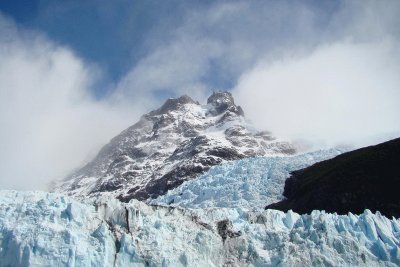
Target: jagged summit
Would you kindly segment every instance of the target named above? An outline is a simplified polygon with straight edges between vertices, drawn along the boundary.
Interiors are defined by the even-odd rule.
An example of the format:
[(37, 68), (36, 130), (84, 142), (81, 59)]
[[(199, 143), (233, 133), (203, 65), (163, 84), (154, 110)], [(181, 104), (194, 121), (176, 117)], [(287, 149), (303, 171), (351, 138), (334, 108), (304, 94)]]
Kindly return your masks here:
[(241, 107), (235, 105), (233, 95), (229, 92), (225, 91), (223, 92), (213, 92), (213, 93), (207, 100), (207, 104), (211, 105), (214, 108), (210, 111), (214, 114), (212, 115), (217, 115), (223, 113), (221, 112), (229, 111), (241, 116), (244, 116), (244, 113)]
[(216, 92), (214, 91), (211, 96), (207, 99), (207, 104), (218, 105), (223, 104), (221, 103), (228, 105), (234, 105), (234, 99), (231, 93), (227, 91), (218, 91)]
[(209, 97), (206, 105), (202, 105), (187, 96), (167, 100), (160, 108), (143, 115), (137, 123), (122, 132), (103, 147), (94, 160), (56, 185), (56, 191), (79, 197), (109, 195), (124, 201), (128, 201), (133, 198), (141, 200), (157, 197), (178, 186), (187, 180), (196, 178), (210, 167), (228, 161), (248, 157), (272, 155), (285, 155), (295, 153), (295, 149), (290, 143), (278, 140), (265, 131), (259, 131), (244, 118), (242, 109), (235, 105), (232, 95), (228, 92), (215, 92)]
[(193, 100), (193, 99), (186, 95), (184, 95), (178, 98), (171, 98), (167, 99), (165, 103), (160, 108), (156, 110), (151, 112), (152, 115), (167, 113), (167, 112), (179, 109), (181, 107), (186, 104), (193, 104), (200, 105), (199, 102)]

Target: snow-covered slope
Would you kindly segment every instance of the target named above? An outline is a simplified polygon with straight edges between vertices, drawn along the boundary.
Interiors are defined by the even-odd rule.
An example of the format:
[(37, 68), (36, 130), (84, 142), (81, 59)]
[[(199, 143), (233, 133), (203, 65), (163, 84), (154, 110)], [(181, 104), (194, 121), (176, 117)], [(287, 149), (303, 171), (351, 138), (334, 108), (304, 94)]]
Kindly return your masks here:
[(78, 197), (96, 196), (105, 195), (114, 197), (124, 201), (128, 201), (133, 198), (143, 200), (150, 198), (155, 198), (178, 186), (183, 182), (194, 178), (206, 171), (211, 166), (217, 165), (227, 161), (248, 157), (272, 155), (286, 155), (295, 153), (294, 147), (289, 143), (275, 139), (268, 132), (258, 131), (245, 120), (243, 110), (235, 104), (232, 95), (227, 92), (218, 92), (209, 97), (206, 105), (201, 105), (187, 96), (167, 100), (162, 107), (143, 116), (139, 122), (124, 131), (113, 139), (102, 149), (94, 160), (57, 185), (55, 191)]
[(237, 209), (201, 209), (195, 210), (167, 207), (153, 207), (134, 200), (127, 204), (122, 204), (115, 200), (98, 200), (93, 204), (84, 204), (58, 194), (33, 192), (0, 191), (0, 266), (194, 266), (386, 266), (398, 266), (400, 262), (400, 221), (366, 211), (361, 216), (328, 214), (316, 211), (309, 215), (301, 215), (291, 212), (285, 213), (272, 210), (253, 212)]
[(175, 189), (168, 191), (168, 193), (151, 201), (152, 204), (177, 206), (192, 208), (219, 207), (238, 207), (255, 210), (262, 209), (267, 205), (277, 202), (283, 199), (282, 195), (286, 179), (290, 176), (290, 172), (307, 167), (317, 162), (329, 159), (342, 153), (344, 150), (334, 149), (317, 151), (294, 156), (280, 157), (275, 156), (269, 157), (248, 158), (229, 162), (211, 168), (205, 173), (194, 180), (187, 181)]

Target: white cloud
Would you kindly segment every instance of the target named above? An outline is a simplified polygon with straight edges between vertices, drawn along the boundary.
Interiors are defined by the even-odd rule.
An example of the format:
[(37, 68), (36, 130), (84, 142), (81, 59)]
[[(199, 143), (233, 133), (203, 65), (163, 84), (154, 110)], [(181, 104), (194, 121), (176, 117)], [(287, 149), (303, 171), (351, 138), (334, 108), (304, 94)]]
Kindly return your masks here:
[(65, 176), (68, 172), (82, 164), (86, 160), (114, 135), (134, 121), (135, 117), (130, 118), (126, 115), (133, 113), (124, 113), (123, 109), (92, 99), (88, 91), (96, 75), (94, 68), (88, 66), (78, 58), (68, 49), (56, 45), (37, 33), (20, 29), (10, 21), (0, 16), (0, 123), (1, 127), (0, 136), (1, 143), (0, 156), (0, 189), (45, 189), (51, 180)]
[[(278, 59), (261, 58), (256, 66), (246, 71), (241, 77), (233, 92), (243, 105), (249, 117), (262, 127), (269, 129), (278, 135), (293, 139), (303, 139), (318, 146), (353, 145), (357, 147), (377, 143), (388, 139), (400, 136), (400, 107), (397, 102), (400, 97), (400, 52), (398, 27), (400, 20), (397, 14), (400, 9), (400, 3), (396, 1), (371, 1), (359, 2), (343, 2), (340, 10), (333, 15), (325, 33), (320, 35), (321, 41), (316, 45), (309, 47), (300, 55), (288, 49)], [(297, 46), (305, 46), (301, 42)]]
[(170, 40), (164, 40), (144, 57), (120, 82), (117, 90), (125, 97), (130, 94), (133, 100), (138, 94), (145, 98), (151, 98), (156, 90), (169, 90), (177, 95), (186, 94), (202, 101), (211, 91), (221, 88), (209, 88), (219, 80), (226, 80), (234, 84), (241, 73), (255, 64), (261, 56), (276, 57), (283, 49), (288, 47), (299, 38), (307, 39), (309, 43), (315, 42), (315, 31), (310, 34), (310, 30), (319, 31), (314, 24), (315, 14), (300, 4), (279, 3), (269, 2), (265, 4), (258, 2), (235, 1), (237, 2), (217, 2), (205, 8), (188, 11), (181, 26), (172, 31)]
[(301, 138), (324, 145), (330, 146), (340, 144), (366, 145), (391, 136), (400, 135), (400, 107), (397, 102), (400, 97), (400, 78), (398, 74), (400, 69), (400, 52), (394, 41), (386, 40), (380, 43), (372, 44), (356, 44), (343, 42), (321, 47), (308, 56), (299, 58), (288, 58), (278, 62), (261, 64), (244, 74), (233, 93), (244, 107), (249, 117), (257, 124), (271, 130), (277, 135), (292, 139)]

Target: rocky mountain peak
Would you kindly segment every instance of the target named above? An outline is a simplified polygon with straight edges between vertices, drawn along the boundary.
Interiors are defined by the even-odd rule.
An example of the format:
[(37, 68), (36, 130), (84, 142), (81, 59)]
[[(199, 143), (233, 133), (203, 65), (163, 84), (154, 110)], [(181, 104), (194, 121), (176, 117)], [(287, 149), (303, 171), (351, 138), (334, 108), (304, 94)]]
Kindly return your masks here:
[(108, 195), (124, 201), (128, 201), (133, 198), (141, 200), (155, 198), (178, 186), (187, 180), (194, 179), (211, 167), (227, 161), (256, 156), (293, 154), (297, 151), (290, 143), (278, 140), (269, 133), (255, 129), (243, 116), (243, 110), (235, 104), (230, 92), (215, 92), (208, 98), (207, 105), (202, 105), (185, 95), (178, 98), (168, 99), (161, 107), (142, 116), (140, 121), (125, 130), (103, 147), (95, 159), (57, 185), (55, 190), (79, 197)]
[(234, 102), (234, 99), (231, 93), (226, 91), (220, 91), (218, 92), (213, 92), (213, 93), (207, 100), (207, 104), (213, 107), (214, 108), (210, 111), (215, 115), (217, 115), (222, 113), (226, 111), (228, 111), (238, 114), (236, 115), (244, 116), (244, 112), (240, 106), (236, 106)]
[(152, 112), (154, 115), (157, 114), (163, 114), (168, 112), (169, 111), (177, 110), (178, 109), (182, 106), (186, 104), (195, 104), (200, 105), (198, 102), (193, 100), (193, 99), (186, 95), (184, 95), (178, 98), (171, 98), (167, 99), (165, 103), (158, 109)]

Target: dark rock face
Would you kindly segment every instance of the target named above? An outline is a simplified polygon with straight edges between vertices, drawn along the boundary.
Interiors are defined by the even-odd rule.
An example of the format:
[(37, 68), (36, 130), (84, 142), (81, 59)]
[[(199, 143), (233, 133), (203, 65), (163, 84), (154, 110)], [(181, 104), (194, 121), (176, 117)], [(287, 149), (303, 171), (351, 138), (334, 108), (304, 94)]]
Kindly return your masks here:
[(384, 215), (389, 217), (391, 216), (400, 217), (400, 197), (399, 193), (400, 183), (400, 138), (380, 144), (360, 149), (343, 154), (329, 160), (321, 162), (307, 168), (293, 172), (291, 177), (285, 183), (284, 195), (288, 199), (268, 206), (265, 208), (278, 209), (284, 211), (291, 209), (296, 212), (301, 213), (309, 213), (313, 210), (324, 210), (328, 212), (336, 212), (339, 214), (345, 214), (349, 212), (358, 214), (362, 213), (365, 209), (369, 209), (374, 212), (379, 211)]
[(213, 107), (214, 108), (209, 111), (214, 115), (218, 115), (226, 111), (229, 111), (236, 114), (240, 116), (244, 116), (244, 113), (241, 107), (235, 105), (233, 95), (229, 92), (215, 92), (208, 98), (207, 103)]
[(160, 108), (142, 116), (140, 121), (122, 132), (103, 147), (95, 159), (59, 183), (54, 190), (78, 197), (108, 195), (124, 201), (128, 201), (133, 198), (143, 200), (157, 197), (178, 186), (187, 180), (195, 178), (213, 166), (229, 160), (234, 160), (246, 157), (269, 155), (273, 154), (280, 155), (292, 154), (296, 151), (290, 143), (278, 141), (266, 132), (255, 132), (253, 127), (244, 119), (242, 109), (235, 105), (232, 95), (227, 92), (217, 92), (210, 96), (207, 105), (201, 105), (187, 96), (183, 96), (176, 99), (168, 99)]

